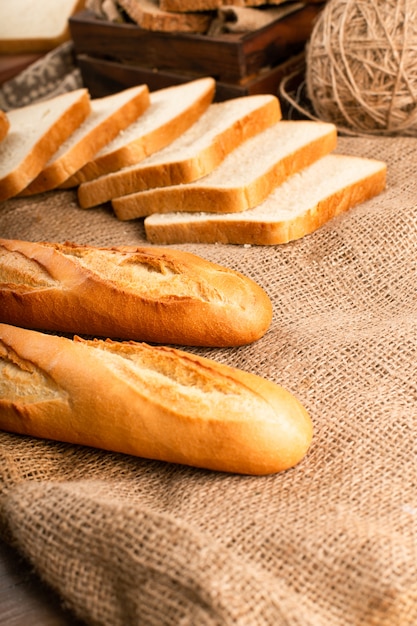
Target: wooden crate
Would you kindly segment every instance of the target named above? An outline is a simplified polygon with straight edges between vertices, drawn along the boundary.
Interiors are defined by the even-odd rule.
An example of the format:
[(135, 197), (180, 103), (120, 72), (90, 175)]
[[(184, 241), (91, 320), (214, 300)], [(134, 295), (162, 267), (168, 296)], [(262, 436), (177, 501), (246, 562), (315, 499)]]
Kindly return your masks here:
[(147, 83), (151, 91), (204, 76), (212, 76), (216, 81), (216, 101), (256, 93), (276, 93), (283, 74), (303, 50), (312, 30), (315, 19), (322, 8), (322, 4), (306, 4), (304, 8), (251, 33), (229, 33), (214, 37), (205, 35), (148, 31), (130, 23), (118, 24), (98, 19), (90, 11), (83, 11), (70, 18), (69, 25), (77, 59), (86, 85), (95, 98), (141, 82)]

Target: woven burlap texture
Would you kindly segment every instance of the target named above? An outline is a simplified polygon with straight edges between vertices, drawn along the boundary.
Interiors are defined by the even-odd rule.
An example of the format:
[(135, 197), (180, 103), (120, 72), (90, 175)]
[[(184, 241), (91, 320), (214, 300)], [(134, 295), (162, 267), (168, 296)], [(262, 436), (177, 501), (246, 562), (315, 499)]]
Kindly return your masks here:
[[(275, 312), (271, 328), (259, 342), (236, 349), (188, 349), (283, 384), (303, 402), (314, 420), (314, 442), (306, 458), (294, 469), (267, 477), (236, 476), (183, 467), (63, 444), (30, 439), (3, 433), (0, 438), (0, 527), (2, 535), (29, 559), (40, 576), (58, 592), (75, 614), (89, 624), (115, 626), (348, 626), (415, 626), (417, 622), (417, 267), (417, 184), (415, 176), (417, 141), (411, 138), (364, 138), (340, 137), (338, 151), (382, 159), (388, 163), (388, 185), (385, 193), (339, 217), (308, 237), (287, 245), (270, 247), (210, 245), (176, 246), (238, 270), (257, 280), (270, 295)], [(118, 222), (108, 205), (92, 210), (78, 209), (75, 191), (58, 191), (31, 198), (16, 198), (0, 205), (0, 233), (2, 237), (40, 240), (73, 241), (98, 245), (145, 244), (142, 221)]]

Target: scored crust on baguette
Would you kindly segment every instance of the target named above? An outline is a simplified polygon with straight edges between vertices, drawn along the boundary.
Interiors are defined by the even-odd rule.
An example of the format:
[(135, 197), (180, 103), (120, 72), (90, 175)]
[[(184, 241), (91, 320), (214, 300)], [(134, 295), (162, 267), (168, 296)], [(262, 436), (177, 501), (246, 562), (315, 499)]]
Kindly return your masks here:
[(35, 179), (19, 195), (26, 196), (43, 192), (56, 188), (74, 173), (91, 160), (98, 151), (116, 137), (119, 132), (123, 130), (140, 117), (149, 105), (149, 90), (147, 85), (139, 85), (105, 97), (91, 100), (91, 112), (85, 120), (58, 149)]
[(164, 149), (157, 152), (135, 165), (82, 184), (78, 190), (78, 198), (81, 208), (89, 208), (117, 197), (148, 189), (187, 183), (203, 177), (214, 169), (236, 148), (248, 139), (277, 123), (282, 118), (278, 97), (265, 94), (232, 99), (224, 102), (212, 104), (188, 130)]
[(7, 113), (2, 110), (0, 110), (0, 141), (2, 141), (6, 136), (9, 130), (10, 124), (7, 114)]
[(150, 93), (150, 105), (141, 117), (95, 155), (93, 160), (88, 163), (65, 182), (61, 187), (74, 187), (85, 181), (91, 180), (139, 162), (155, 152), (162, 149), (176, 139), (196, 122), (213, 101), (215, 90), (215, 80), (209, 76), (179, 85), (172, 86)]
[(33, 0), (15, 0), (11, 1), (1, 0), (0, 5), (0, 54), (19, 54), (37, 52), (41, 53), (49, 51), (55, 48), (65, 41), (70, 39), (69, 18), (84, 7), (84, 0), (55, 0), (51, 2), (42, 1), (34, 3)]
[(156, 244), (177, 244), (185, 242), (194, 242), (267, 245), (283, 244), (300, 238), (313, 232), (336, 216), (382, 192), (386, 185), (386, 164), (380, 161), (347, 155), (331, 154), (294, 175), (274, 190), (264, 202), (254, 208), (238, 214), (181, 213), (155, 214), (145, 219), (145, 229), (148, 240)]
[(169, 347), (152, 347), (146, 344), (93, 340), (69, 339), (6, 325), (0, 323), (0, 428), (9, 432), (93, 447), (146, 458), (220, 471), (254, 475), (270, 474), (288, 469), (299, 463), (307, 453), (312, 439), (312, 421), (302, 404), (289, 391), (262, 377)]
[(167, 11), (162, 10), (159, 5), (159, 0), (118, 0), (118, 4), (122, 7), (130, 18), (143, 29), (162, 32), (174, 32), (205, 33), (208, 29), (211, 22), (212, 16), (203, 12), (186, 12), (186, 13)]
[[(118, 219), (129, 219), (146, 216), (155, 213), (168, 213), (173, 211), (230, 213), (244, 211), (260, 203), (280, 184), (289, 176), (329, 153), (336, 147), (337, 139), (336, 127), (332, 124), (321, 122), (299, 121), (279, 121), (278, 123), (249, 139), (230, 153), (219, 166), (206, 176), (196, 181), (187, 184), (155, 188), (112, 199), (112, 205)], [(84, 206), (84, 196), (80, 186), (81, 206)]]
[(227, 347), (247, 344), (258, 339), (265, 334), (272, 320), (272, 304), (267, 294), (257, 283), (240, 273), (211, 262), (190, 253), (151, 247), (133, 247), (99, 248), (74, 244), (40, 243), (0, 239), (0, 322), (36, 329), (123, 339), (131, 339), (156, 343)]
[(19, 194), (39, 173), (48, 161), (61, 145), (82, 123), (87, 117), (91, 110), (91, 102), (89, 92), (84, 87), (52, 98), (47, 100), (9, 111), (8, 115), (10, 124), (9, 132), (0, 144), (0, 202)]

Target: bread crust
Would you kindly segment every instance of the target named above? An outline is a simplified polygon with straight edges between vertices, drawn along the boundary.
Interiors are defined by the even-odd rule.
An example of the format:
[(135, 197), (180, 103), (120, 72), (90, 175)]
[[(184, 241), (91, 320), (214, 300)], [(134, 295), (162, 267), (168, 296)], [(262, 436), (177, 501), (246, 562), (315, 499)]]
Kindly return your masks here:
[(268, 380), (174, 348), (152, 347), (147, 344), (73, 340), (0, 324), (0, 386), (0, 428), (11, 432), (90, 446), (147, 458), (221, 471), (257, 475), (279, 472), (294, 466), (306, 455), (312, 440), (312, 421), (302, 404), (288, 391)]
[(190, 253), (149, 247), (139, 248), (133, 247), (98, 248), (73, 244), (35, 243), (12, 240), (0, 240), (0, 322), (36, 329), (124, 339), (132, 339), (154, 343), (220, 347), (243, 345), (257, 340), (265, 334), (272, 320), (272, 304), (266, 292), (256, 283), (240, 273), (213, 263)]
[[(123, 210), (123, 201), (118, 217), (122, 219), (131, 219), (131, 217), (140, 217), (141, 213), (136, 214), (134, 209), (136, 194), (133, 192), (189, 183), (210, 173), (235, 149), (247, 140), (275, 125), (281, 118), (281, 111), (278, 99), (273, 95), (266, 95), (237, 98), (230, 102), (216, 103), (195, 123), (202, 134), (198, 138), (195, 126), (190, 129), (186, 139), (179, 138), (177, 143), (171, 146), (161, 156), (157, 154), (156, 162), (147, 160), (80, 185), (78, 192), (79, 205), (83, 208), (88, 208), (129, 193), (133, 202), (126, 202), (127, 212)], [(213, 134), (212, 126), (216, 128), (217, 134)], [(197, 141), (202, 137), (203, 144)], [(224, 117), (227, 121), (227, 126), (223, 121)], [(193, 140), (193, 148), (189, 145)]]
[[(62, 108), (62, 113), (56, 121), (52, 123), (46, 132), (33, 143), (17, 165), (0, 178), (0, 202), (19, 194), (39, 173), (50, 158), (75, 129), (79, 127), (89, 114), (91, 110), (90, 96), (87, 89), (82, 88), (68, 94), (63, 94), (55, 98), (62, 98), (65, 103), (66, 98), (74, 98), (71, 104)], [(8, 137), (12, 135), (12, 131), (16, 130), (15, 134), (19, 134), (19, 128), (14, 129), (13, 118), (13, 110), (9, 115), (11, 126), (9, 133), (1, 144), (2, 151), (6, 152), (8, 145)], [(46, 101), (44, 104), (46, 112), (51, 102)]]
[[(62, 187), (74, 187), (80, 184), (140, 162), (148, 156), (162, 149), (171, 143), (196, 122), (201, 115), (205, 112), (214, 99), (216, 81), (210, 76), (181, 85), (171, 86), (150, 94), (150, 106), (145, 116), (157, 116), (161, 100), (169, 104), (167, 117), (155, 125), (150, 124), (150, 129), (143, 123), (144, 117), (124, 134), (125, 142), (112, 150), (111, 144), (104, 152), (100, 152), (78, 172), (73, 175)], [(178, 102), (187, 104), (178, 109), (174, 104)]]
[[(267, 219), (262, 212), (262, 205), (254, 207), (253, 211), (244, 211), (232, 217), (226, 215), (202, 214), (195, 220), (191, 216), (189, 221), (184, 213), (184, 219), (169, 223), (169, 213), (166, 222), (158, 221), (158, 216), (151, 216), (145, 219), (145, 229), (148, 240), (156, 245), (186, 243), (184, 242), (260, 245), (275, 245), (284, 244), (310, 234), (338, 215), (382, 192), (386, 185), (386, 164), (374, 160), (376, 169), (370, 174), (358, 169), (358, 177), (355, 182), (340, 184), (340, 188), (335, 191), (324, 193), (320, 200), (312, 203), (306, 208), (297, 212), (293, 216), (289, 211), (285, 218), (278, 216), (280, 209), (284, 208), (273, 193), (266, 201), (271, 207), (275, 205), (277, 216), (272, 213)], [(337, 159), (352, 158), (342, 155), (331, 155)], [(362, 159), (357, 158), (359, 168)]]
[(7, 113), (2, 110), (0, 110), (0, 141), (2, 141), (6, 136), (8, 132), (10, 127), (10, 123), (8, 118)]
[[(116, 137), (118, 133), (125, 129), (139, 117), (149, 105), (149, 91), (146, 85), (128, 89), (111, 96), (103, 98), (97, 101), (91, 101), (91, 114), (73, 135), (61, 146), (59, 151), (53, 156), (34, 180), (21, 192), (20, 196), (27, 196), (44, 192), (57, 187), (94, 157), (99, 150)], [(101, 114), (98, 123), (90, 122), (89, 117), (93, 120), (96, 114), (95, 103), (102, 107), (104, 102), (108, 102), (109, 109), (106, 118)], [(112, 100), (118, 103), (115, 109)]]

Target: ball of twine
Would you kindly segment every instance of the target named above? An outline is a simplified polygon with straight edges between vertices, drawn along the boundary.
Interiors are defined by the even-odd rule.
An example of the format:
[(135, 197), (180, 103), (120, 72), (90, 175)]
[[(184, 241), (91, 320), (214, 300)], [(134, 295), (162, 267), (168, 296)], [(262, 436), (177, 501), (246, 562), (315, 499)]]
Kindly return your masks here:
[(417, 136), (417, 0), (330, 0), (324, 7), (313, 29), (306, 51), (306, 84), (307, 94), (318, 118), (334, 123), (342, 130), (353, 131), (359, 134), (392, 136), (397, 135)]

